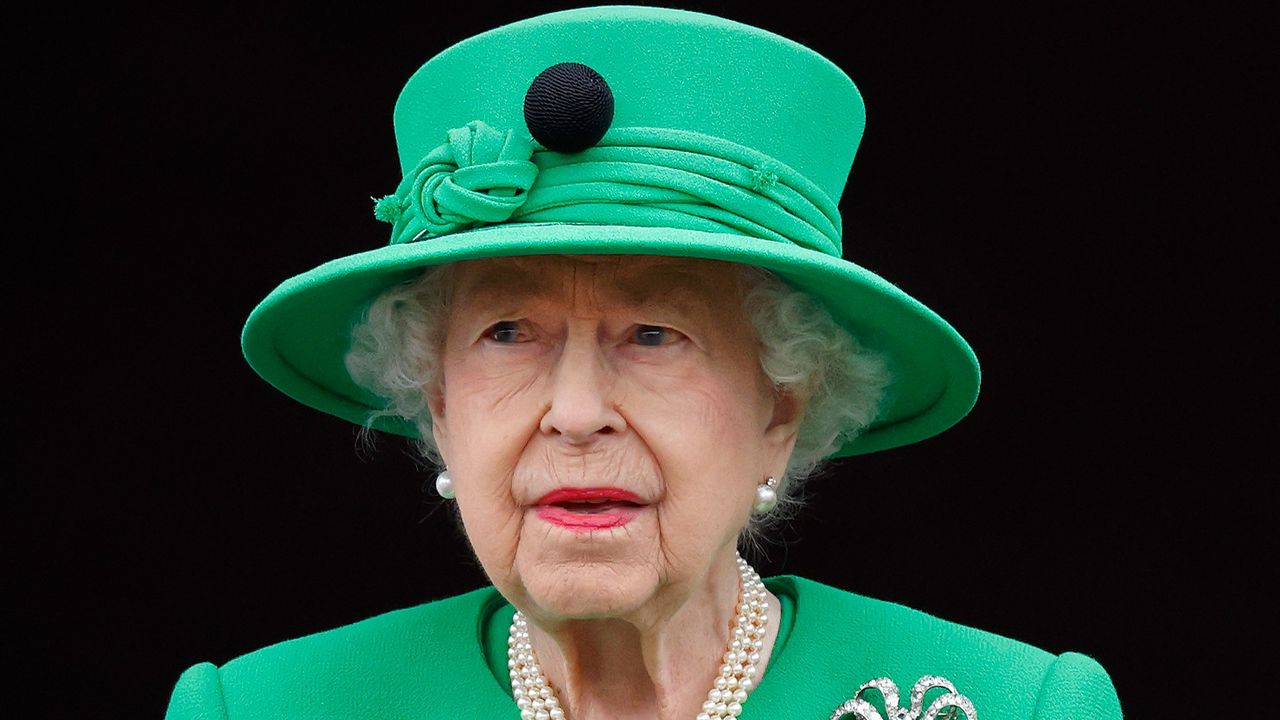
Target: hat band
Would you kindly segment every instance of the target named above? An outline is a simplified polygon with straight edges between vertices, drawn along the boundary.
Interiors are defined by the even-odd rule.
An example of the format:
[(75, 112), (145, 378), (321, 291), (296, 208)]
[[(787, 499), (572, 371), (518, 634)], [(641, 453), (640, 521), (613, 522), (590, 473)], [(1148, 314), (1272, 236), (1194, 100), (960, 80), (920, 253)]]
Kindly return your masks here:
[(574, 154), (549, 151), (511, 130), (499, 131), (476, 119), (462, 128), (450, 129), (447, 142), (430, 151), (401, 182), (395, 193), (376, 200), (375, 217), (393, 224), (391, 244), (406, 243), (495, 223), (544, 222), (670, 227), (744, 235), (793, 244), (837, 257), (841, 256), (841, 218), (837, 207), (820, 188), (792, 168), (764, 154), (725, 139), (685, 130), (637, 127), (611, 128), (596, 145)]

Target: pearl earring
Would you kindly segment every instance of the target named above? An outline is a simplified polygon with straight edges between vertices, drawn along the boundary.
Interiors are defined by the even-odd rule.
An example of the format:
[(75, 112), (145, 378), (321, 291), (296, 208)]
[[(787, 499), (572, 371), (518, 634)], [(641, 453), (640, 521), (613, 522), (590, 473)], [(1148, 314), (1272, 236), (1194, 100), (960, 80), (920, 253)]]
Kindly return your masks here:
[(765, 482), (758, 485), (756, 489), (756, 500), (754, 506), (754, 512), (761, 514), (766, 514), (776, 507), (778, 499), (775, 488), (777, 487), (778, 482), (774, 477), (770, 476)]
[(451, 500), (455, 498), (455, 491), (453, 481), (447, 470), (440, 472), (436, 480), (436, 489), (438, 494), (443, 498), (447, 500)]

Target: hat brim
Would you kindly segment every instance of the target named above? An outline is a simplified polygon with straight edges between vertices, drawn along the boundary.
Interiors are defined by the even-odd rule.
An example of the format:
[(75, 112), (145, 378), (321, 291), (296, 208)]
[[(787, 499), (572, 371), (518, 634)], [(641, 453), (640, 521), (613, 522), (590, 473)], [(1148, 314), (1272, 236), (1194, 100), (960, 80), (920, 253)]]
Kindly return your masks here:
[[(786, 243), (739, 235), (673, 228), (552, 223), (507, 223), (381, 248), (333, 260), (283, 282), (252, 311), (242, 333), (242, 350), (251, 367), (273, 386), (301, 403), (360, 425), (366, 425), (370, 411), (381, 409), (383, 401), (354, 384), (344, 364), (352, 329), (369, 302), (388, 287), (412, 278), (427, 266), (486, 257), (549, 254), (644, 254), (712, 259), (765, 267), (823, 302), (836, 320), (864, 344), (887, 354), (893, 381), (876, 422), (830, 457), (844, 457), (906, 445), (940, 433), (965, 416), (976, 401), (980, 378), (978, 361), (966, 341), (941, 317), (884, 279), (854, 263)], [(380, 417), (371, 424), (377, 430), (418, 438), (416, 426), (399, 418)]]

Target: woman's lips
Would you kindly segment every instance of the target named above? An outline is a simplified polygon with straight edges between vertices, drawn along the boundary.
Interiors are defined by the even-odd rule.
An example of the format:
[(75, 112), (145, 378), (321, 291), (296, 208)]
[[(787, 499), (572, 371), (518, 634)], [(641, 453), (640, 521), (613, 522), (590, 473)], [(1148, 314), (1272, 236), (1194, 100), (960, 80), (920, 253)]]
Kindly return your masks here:
[(540, 518), (555, 525), (576, 530), (590, 530), (622, 526), (634, 519), (645, 507), (638, 495), (618, 488), (598, 487), (594, 488), (559, 488), (541, 497), (534, 508)]
[(584, 488), (572, 487), (564, 487), (551, 491), (538, 500), (535, 504), (544, 505), (567, 502), (574, 502), (608, 500), (638, 504), (643, 504), (643, 500), (633, 493), (619, 488), (609, 487), (588, 487)]

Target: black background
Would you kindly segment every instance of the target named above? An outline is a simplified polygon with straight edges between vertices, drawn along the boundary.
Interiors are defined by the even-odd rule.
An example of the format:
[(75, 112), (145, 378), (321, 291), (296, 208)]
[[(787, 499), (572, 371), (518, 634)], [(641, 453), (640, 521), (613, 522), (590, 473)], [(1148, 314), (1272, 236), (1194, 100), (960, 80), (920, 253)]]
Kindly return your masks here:
[[(1129, 717), (1263, 706), (1261, 653), (1275, 622), (1263, 582), (1274, 575), (1274, 362), (1266, 355), (1277, 327), (1269, 263), (1248, 248), (1275, 244), (1275, 116), (1261, 107), (1280, 83), (1264, 37), (1275, 34), (1276, 16), (1170, 15), (1167, 9), (857, 7), (838, 19), (817, 3), (679, 3), (679, 7), (721, 14), (798, 40), (834, 60), (861, 88), (869, 123), (842, 201), (846, 256), (899, 285), (955, 325), (983, 362), (983, 392), (973, 413), (947, 433), (912, 446), (839, 462), (803, 518), (756, 566), (762, 574), (795, 573), (1058, 651), (1084, 651), (1109, 669)], [(384, 244), (388, 226), (371, 218), (369, 197), (389, 193), (400, 179), (390, 115), (402, 83), (429, 57), (458, 40), (525, 16), (591, 3), (521, 2), (327, 8), (250, 5), (200, 12), (174, 7), (29, 10), (10, 25), (27, 49), (10, 66), (18, 100), (5, 111), (24, 128), (8, 147), (19, 177), (4, 283), (14, 335), (8, 356), (16, 399), (5, 420), (17, 463), (7, 485), (24, 539), (8, 552), (23, 692), (58, 716), (161, 717), (173, 683), (185, 667), (470, 589), (487, 582), (401, 440), (385, 436), (375, 454), (358, 451), (351, 426), (290, 401), (256, 376), (239, 356), (239, 331), (249, 310), (279, 282), (326, 260)]]

